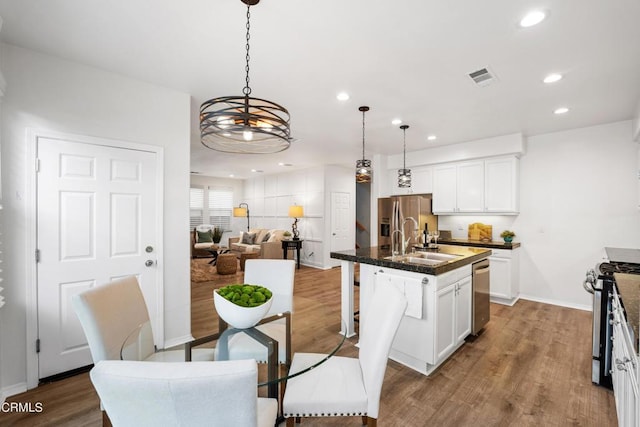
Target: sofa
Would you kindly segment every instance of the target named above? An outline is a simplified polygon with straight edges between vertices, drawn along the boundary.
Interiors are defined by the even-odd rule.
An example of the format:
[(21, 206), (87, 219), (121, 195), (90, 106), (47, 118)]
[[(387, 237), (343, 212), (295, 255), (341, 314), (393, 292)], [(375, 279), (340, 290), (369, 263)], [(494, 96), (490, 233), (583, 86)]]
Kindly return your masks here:
[[(228, 244), (230, 251), (240, 257), (240, 254), (248, 252), (258, 252), (260, 259), (283, 259), (283, 254), (281, 241), (283, 241), (285, 230), (271, 229), (252, 229), (248, 232), (241, 232), (239, 236), (229, 238)], [(293, 255), (289, 250), (286, 257), (291, 260)]]

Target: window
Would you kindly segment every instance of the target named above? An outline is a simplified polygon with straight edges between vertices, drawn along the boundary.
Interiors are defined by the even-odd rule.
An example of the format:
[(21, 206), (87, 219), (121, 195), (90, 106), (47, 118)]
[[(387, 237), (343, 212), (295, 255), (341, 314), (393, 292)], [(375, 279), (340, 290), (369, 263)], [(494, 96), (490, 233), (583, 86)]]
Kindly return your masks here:
[(220, 228), (225, 231), (231, 230), (231, 220), (233, 205), (233, 190), (225, 188), (199, 187), (190, 187), (190, 230), (201, 224), (210, 224)]
[(233, 204), (233, 193), (229, 190), (209, 189), (208, 193), (209, 223), (224, 230), (231, 230), (231, 220)]
[(195, 188), (191, 187), (190, 190), (190, 230), (193, 230), (195, 227), (204, 223), (203, 219), (204, 217), (204, 188)]

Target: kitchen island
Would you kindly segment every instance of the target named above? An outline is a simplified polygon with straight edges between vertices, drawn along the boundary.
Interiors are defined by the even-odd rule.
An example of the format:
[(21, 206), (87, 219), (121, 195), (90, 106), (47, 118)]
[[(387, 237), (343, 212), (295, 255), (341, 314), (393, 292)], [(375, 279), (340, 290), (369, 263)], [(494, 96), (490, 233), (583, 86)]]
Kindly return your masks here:
[(360, 325), (366, 324), (366, 307), (375, 286), (383, 283), (397, 287), (404, 292), (409, 303), (393, 344), (390, 358), (428, 375), (457, 349), (471, 330), (472, 306), (471, 265), (490, 256), (491, 250), (484, 248), (440, 245), (437, 251), (426, 251), (393, 256), (390, 251), (375, 247), (331, 253), (331, 257), (342, 261), (341, 266), (342, 303), (341, 310), (342, 322), (345, 328), (343, 332), (350, 336), (355, 335), (353, 318), (354, 306), (354, 263), (360, 263)]

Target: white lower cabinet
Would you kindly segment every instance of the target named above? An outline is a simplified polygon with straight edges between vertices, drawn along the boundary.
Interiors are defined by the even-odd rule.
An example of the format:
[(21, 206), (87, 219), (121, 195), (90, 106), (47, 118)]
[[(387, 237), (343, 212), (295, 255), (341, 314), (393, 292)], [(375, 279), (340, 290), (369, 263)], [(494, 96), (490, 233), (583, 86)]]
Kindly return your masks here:
[(640, 396), (638, 388), (639, 371), (638, 366), (639, 362), (635, 347), (630, 334), (618, 294), (614, 290), (614, 296), (612, 303), (613, 343), (611, 371), (619, 427), (637, 427), (640, 423)]
[[(399, 270), (360, 264), (360, 323), (365, 326), (367, 319), (367, 304), (376, 286), (397, 286), (400, 290), (404, 286), (416, 286), (416, 283), (421, 283), (421, 314), (418, 319), (415, 315), (405, 315), (402, 320), (392, 346), (390, 358), (428, 376), (433, 371), (464, 343), (464, 339), (471, 333), (472, 305), (471, 265), (437, 276), (427, 275)], [(405, 291), (409, 298), (415, 297), (415, 287), (411, 292)], [(374, 286), (365, 286), (369, 282)]]
[(461, 280), (452, 284), (437, 292), (436, 313), (437, 311), (436, 354), (436, 363), (447, 358), (471, 332), (471, 303), (472, 299), (471, 288), (471, 277), (466, 277)]
[(503, 304), (512, 305), (517, 301), (519, 294), (519, 248), (510, 250), (508, 249), (492, 249), (492, 254), (489, 258), (490, 264), (490, 293), (491, 301)]

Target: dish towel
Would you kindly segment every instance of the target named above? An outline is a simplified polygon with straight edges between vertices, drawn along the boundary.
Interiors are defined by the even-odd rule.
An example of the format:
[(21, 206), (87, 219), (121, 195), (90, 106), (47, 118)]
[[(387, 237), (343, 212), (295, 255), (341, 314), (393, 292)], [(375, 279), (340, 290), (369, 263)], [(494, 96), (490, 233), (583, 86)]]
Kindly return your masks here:
[(419, 319), (423, 319), (423, 286), (421, 280), (405, 278), (404, 277), (378, 272), (377, 274), (377, 282), (388, 284), (395, 287), (404, 294), (407, 300), (408, 304), (404, 315)]

